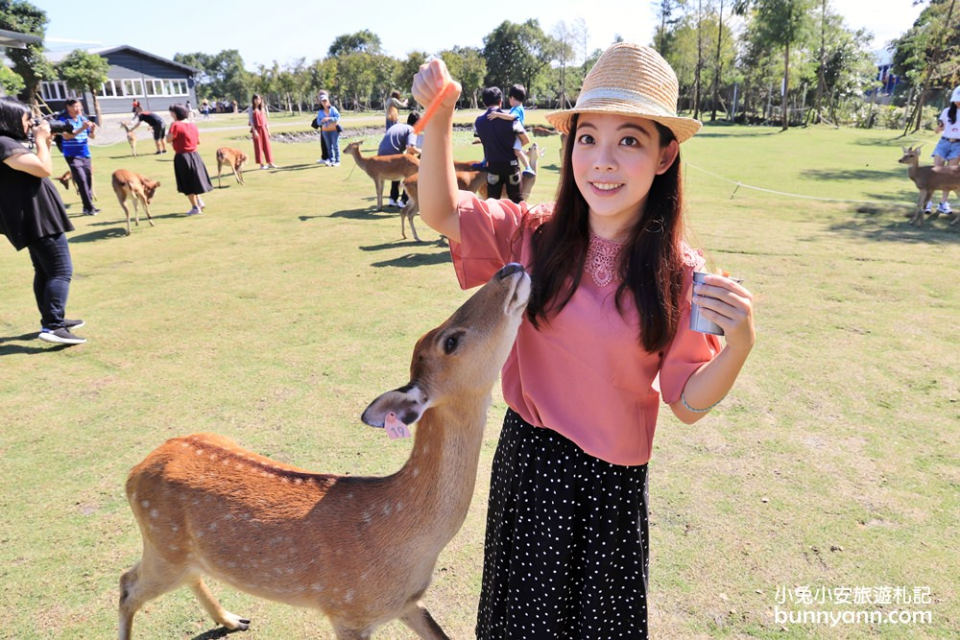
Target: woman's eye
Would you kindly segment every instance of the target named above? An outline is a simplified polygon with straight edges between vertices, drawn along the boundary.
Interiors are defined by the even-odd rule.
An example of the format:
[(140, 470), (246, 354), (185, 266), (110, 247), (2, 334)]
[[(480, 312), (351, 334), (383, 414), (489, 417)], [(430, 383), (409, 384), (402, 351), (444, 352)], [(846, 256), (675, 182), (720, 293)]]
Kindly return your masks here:
[(636, 138), (631, 136), (627, 136), (621, 140), (621, 145), (626, 146), (638, 146), (640, 141)]
[(453, 335), (447, 338), (444, 343), (444, 350), (447, 355), (449, 355), (455, 351), (459, 343), (459, 336)]
[(579, 144), (593, 144), (594, 140), (593, 136), (589, 134), (583, 134), (576, 139)]

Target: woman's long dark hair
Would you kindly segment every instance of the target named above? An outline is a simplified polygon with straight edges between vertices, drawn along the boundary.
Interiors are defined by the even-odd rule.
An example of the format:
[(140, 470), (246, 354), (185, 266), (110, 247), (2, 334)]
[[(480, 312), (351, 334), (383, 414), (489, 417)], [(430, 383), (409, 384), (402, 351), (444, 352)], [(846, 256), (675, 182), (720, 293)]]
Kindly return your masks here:
[[(679, 323), (682, 286), (683, 256), (681, 241), (683, 234), (679, 152), (677, 158), (666, 172), (654, 178), (641, 216), (630, 232), (622, 254), (619, 269), (621, 283), (616, 294), (616, 307), (622, 316), (624, 299), (631, 294), (638, 310), (640, 322), (638, 341), (647, 352), (659, 352), (673, 339)], [(553, 216), (535, 231), (532, 240), (532, 262), (533, 286), (526, 314), (535, 328), (563, 309), (579, 286), (584, 269), (589, 240), (589, 207), (576, 184), (572, 167), (572, 157), (578, 119), (575, 114), (565, 145), (563, 163)], [(661, 149), (675, 139), (671, 130), (654, 122), (659, 133)]]
[(956, 103), (951, 103), (947, 113), (950, 124), (956, 124), (957, 118), (957, 114), (958, 108)]
[(23, 115), (31, 112), (28, 106), (11, 97), (4, 97), (0, 99), (0, 135), (23, 141), (27, 139), (27, 134), (24, 130), (23, 123)]

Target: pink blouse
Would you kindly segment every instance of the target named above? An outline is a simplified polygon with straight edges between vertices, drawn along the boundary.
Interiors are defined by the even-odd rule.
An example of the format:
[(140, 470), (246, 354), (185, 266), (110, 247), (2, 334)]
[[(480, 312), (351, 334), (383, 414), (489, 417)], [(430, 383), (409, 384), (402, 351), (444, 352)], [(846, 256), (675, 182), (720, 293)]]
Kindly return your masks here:
[[(683, 306), (677, 335), (662, 353), (645, 352), (638, 340), (639, 320), (635, 306), (624, 305), (625, 319), (617, 311), (614, 298), (620, 280), (610, 266), (619, 248), (617, 244), (593, 237), (586, 273), (566, 307), (538, 330), (524, 318), (510, 354), (501, 372), (504, 401), (530, 424), (556, 430), (591, 455), (617, 465), (641, 465), (649, 461), (661, 395), (667, 404), (678, 401), (688, 378), (705, 363), (713, 359), (721, 349), (718, 337), (689, 330), (692, 272), (703, 266), (703, 257), (688, 249), (684, 275)], [(534, 229), (552, 214), (552, 205), (539, 205), (529, 210), (525, 202), (517, 205), (507, 200), (480, 200), (471, 192), (460, 192), (459, 208), (461, 242), (450, 242), (455, 269), (462, 289), (485, 284), (501, 266), (514, 261), (529, 267), (531, 256), (530, 240)]]

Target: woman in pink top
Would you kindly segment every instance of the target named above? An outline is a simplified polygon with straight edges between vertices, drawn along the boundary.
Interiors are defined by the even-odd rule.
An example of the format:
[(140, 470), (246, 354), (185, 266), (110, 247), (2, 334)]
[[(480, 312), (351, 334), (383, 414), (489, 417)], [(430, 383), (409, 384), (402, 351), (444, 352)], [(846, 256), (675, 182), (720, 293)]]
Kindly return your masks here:
[[(732, 386), (754, 343), (752, 296), (744, 287), (718, 275), (694, 287), (691, 275), (704, 264), (701, 255), (684, 244), (678, 145), (698, 131), (700, 122), (676, 116), (677, 80), (670, 66), (652, 49), (619, 42), (606, 51), (588, 74), (575, 108), (546, 117), (567, 137), (556, 203), (534, 207), (457, 192), (452, 159), (452, 115), (459, 92), (442, 93), (451, 79), (440, 59), (423, 66), (414, 81), (413, 94), (424, 105), (443, 100), (425, 129), (418, 198), (424, 222), (449, 238), (456, 271), (463, 288), (482, 283), (506, 262), (519, 262), (532, 272), (533, 290), (525, 319), (503, 373), (503, 390), (508, 409), (493, 465), (477, 636), (482, 639), (647, 638), (648, 539), (646, 470), (661, 398), (684, 423), (694, 423), (720, 402)], [(727, 334), (724, 348), (715, 336), (689, 330), (691, 298), (701, 306), (702, 316), (719, 324)]]

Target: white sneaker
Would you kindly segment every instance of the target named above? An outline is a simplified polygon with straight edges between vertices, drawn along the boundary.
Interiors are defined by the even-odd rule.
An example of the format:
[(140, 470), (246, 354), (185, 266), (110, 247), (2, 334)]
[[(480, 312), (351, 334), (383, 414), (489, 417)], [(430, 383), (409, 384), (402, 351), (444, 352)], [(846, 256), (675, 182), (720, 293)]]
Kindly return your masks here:
[(328, 164), (328, 161), (321, 158), (317, 160), (317, 164), (324, 164), (324, 165)]
[(941, 202), (937, 208), (937, 212), (944, 214), (951, 214), (952, 210), (951, 206), (949, 202)]
[(340, 162), (335, 162), (329, 166), (338, 167), (340, 166)]
[(397, 201), (392, 198), (389, 198), (387, 205), (391, 207), (395, 207), (399, 208), (401, 206)]
[(933, 212), (932, 205), (932, 201), (928, 201), (925, 206), (924, 209), (924, 213), (926, 214), (930, 214)]
[(268, 165), (264, 164), (261, 164), (263, 165), (260, 165), (260, 170), (264, 170), (268, 169)]

